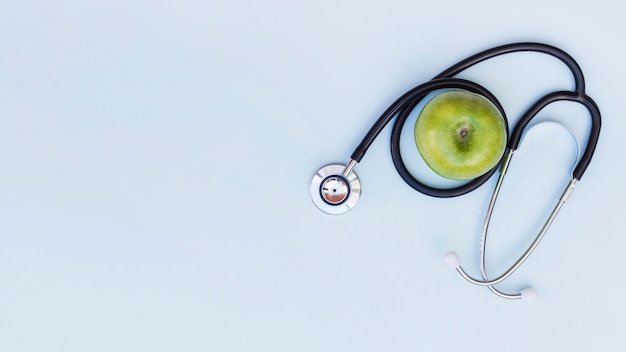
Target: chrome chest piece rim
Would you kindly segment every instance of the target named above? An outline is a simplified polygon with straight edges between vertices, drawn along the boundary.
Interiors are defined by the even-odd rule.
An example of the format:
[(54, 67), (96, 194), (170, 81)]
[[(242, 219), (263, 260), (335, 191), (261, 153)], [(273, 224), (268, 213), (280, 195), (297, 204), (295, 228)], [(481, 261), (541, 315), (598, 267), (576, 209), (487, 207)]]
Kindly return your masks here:
[(315, 205), (324, 212), (330, 214), (335, 215), (344, 213), (353, 208), (359, 199), (361, 191), (360, 182), (356, 174), (352, 170), (346, 175), (342, 174), (347, 165), (337, 164), (329, 164), (319, 169), (313, 177), (310, 188), (311, 197)]

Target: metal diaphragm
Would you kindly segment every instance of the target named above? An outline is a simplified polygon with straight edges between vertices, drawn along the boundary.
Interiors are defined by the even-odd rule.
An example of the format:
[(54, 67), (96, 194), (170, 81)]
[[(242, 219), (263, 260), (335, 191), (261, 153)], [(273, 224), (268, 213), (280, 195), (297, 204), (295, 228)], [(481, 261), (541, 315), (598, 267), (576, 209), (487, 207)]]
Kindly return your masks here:
[(342, 174), (347, 165), (337, 164), (329, 164), (319, 169), (315, 174), (311, 182), (310, 191), (313, 202), (319, 209), (326, 213), (334, 215), (341, 214), (346, 212), (354, 207), (360, 196), (361, 190), (360, 182), (356, 174), (351, 170), (346, 177)]

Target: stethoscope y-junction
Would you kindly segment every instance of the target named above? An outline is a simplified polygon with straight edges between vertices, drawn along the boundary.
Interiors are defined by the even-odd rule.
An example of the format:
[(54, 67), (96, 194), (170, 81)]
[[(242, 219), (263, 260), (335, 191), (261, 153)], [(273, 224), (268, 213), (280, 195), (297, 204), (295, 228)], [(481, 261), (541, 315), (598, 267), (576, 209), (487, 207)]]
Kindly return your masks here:
[[(361, 161), (369, 147), (388, 123), (395, 118), (391, 136), (391, 155), (397, 172), (410, 187), (428, 196), (444, 198), (460, 196), (476, 189), (482, 185), (499, 170), (499, 175), (487, 211), (482, 231), (480, 246), (480, 262), (481, 278), (477, 279), (471, 276), (464, 270), (456, 253), (452, 251), (445, 255), (445, 262), (457, 271), (466, 280), (474, 284), (487, 287), (498, 296), (505, 298), (531, 298), (535, 296), (534, 289), (528, 288), (514, 294), (504, 293), (493, 286), (509, 277), (530, 255), (544, 236), (561, 208), (569, 197), (591, 161), (599, 136), (601, 125), (600, 112), (596, 104), (585, 92), (585, 83), (582, 70), (573, 58), (565, 52), (555, 47), (537, 43), (514, 43), (489, 49), (467, 58), (452, 66), (432, 79), (408, 91), (387, 108), (370, 129), (352, 154), (348, 164), (332, 164), (324, 166), (314, 175), (310, 189), (314, 203), (323, 211), (330, 214), (341, 214), (354, 207), (361, 194), (361, 183), (352, 168)], [(455, 77), (459, 73), (481, 62), (498, 56), (517, 52), (536, 52), (553, 56), (563, 62), (572, 73), (575, 85), (573, 90), (556, 91), (545, 95), (536, 101), (520, 118), (509, 134), (505, 150), (499, 163), (487, 172), (459, 186), (451, 188), (436, 188), (419, 181), (408, 171), (400, 152), (400, 134), (410, 114), (425, 97), (433, 91), (454, 89), (466, 91), (483, 96), (494, 104), (507, 122), (505, 112), (495, 96), (479, 84)], [(485, 251), (487, 234), (491, 216), (503, 181), (514, 153), (518, 148), (525, 130), (533, 118), (548, 105), (560, 101), (567, 101), (581, 104), (588, 110), (591, 120), (586, 147), (573, 170), (572, 177), (545, 223), (528, 248), (518, 260), (498, 277), (490, 279), (485, 270)]]

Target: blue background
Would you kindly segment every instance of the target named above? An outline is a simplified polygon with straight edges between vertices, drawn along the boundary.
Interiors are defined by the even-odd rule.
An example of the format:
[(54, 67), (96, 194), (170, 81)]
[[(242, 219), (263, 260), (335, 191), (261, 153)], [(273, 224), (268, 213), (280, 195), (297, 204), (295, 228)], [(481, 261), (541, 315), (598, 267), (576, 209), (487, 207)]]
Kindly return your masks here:
[[(622, 4), (609, 0), (585, 1), (346, 1), (27, 1), (0, 2), (0, 342), (1, 351), (419, 351), (500, 350), (621, 351), (626, 349), (623, 261), (624, 238), (624, 135), (626, 128), (623, 110), (626, 52)], [(395, 173), (388, 150), (389, 129), (385, 130), (356, 169), (363, 186), (363, 196), (353, 211), (341, 216), (324, 215), (312, 203), (307, 190), (314, 171), (330, 162), (346, 162), (352, 150), (379, 114), (398, 96), (466, 56), (489, 47), (515, 41), (541, 41), (561, 47), (575, 57), (586, 73), (588, 94), (596, 100), (603, 114), (603, 130), (593, 162), (541, 245), (525, 265), (499, 287), (511, 293), (533, 284), (539, 299), (528, 302), (503, 300), (465, 282), (443, 264), (442, 255), (455, 248), (470, 273), (477, 274), (478, 242), (483, 216), (495, 180), (465, 197), (446, 200), (430, 198), (410, 190)], [(541, 124), (530, 130), (514, 159), (491, 224), (488, 269), (494, 275), (512, 263), (537, 232), (569, 178), (577, 150), (563, 124), (583, 143), (588, 117), (582, 108), (563, 103), (550, 107), (538, 118), (561, 124)], [(533, 100), (548, 91), (573, 87), (568, 71), (556, 60), (531, 54), (521, 54), (494, 60), (462, 74), (488, 87), (501, 100), (512, 122)], [(415, 152), (409, 139), (405, 152)]]

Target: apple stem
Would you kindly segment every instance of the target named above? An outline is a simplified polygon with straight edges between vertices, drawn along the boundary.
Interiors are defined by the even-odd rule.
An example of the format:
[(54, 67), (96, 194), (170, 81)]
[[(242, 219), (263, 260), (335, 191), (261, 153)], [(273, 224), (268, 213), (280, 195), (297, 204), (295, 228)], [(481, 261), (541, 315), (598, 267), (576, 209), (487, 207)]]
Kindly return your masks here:
[(467, 126), (463, 126), (460, 130), (459, 133), (462, 138), (466, 137), (469, 133), (469, 128)]

